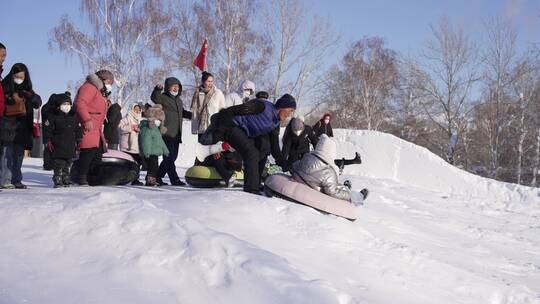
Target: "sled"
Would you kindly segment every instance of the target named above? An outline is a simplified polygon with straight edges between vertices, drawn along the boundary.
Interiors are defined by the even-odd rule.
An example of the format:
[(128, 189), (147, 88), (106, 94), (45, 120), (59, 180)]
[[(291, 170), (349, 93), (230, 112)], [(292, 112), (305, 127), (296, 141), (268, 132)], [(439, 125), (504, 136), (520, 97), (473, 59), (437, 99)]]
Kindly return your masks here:
[[(191, 186), (199, 188), (206, 188), (223, 187), (222, 183), (222, 178), (214, 167), (206, 166), (193, 166), (186, 171), (185, 175), (185, 179), (187, 183)], [(243, 182), (244, 176), (242, 171), (234, 171), (233, 176), (237, 182)]]
[[(102, 155), (102, 159), (92, 166), (87, 176), (88, 183), (92, 186), (103, 185), (123, 185), (128, 184), (139, 178), (139, 164), (128, 154), (120, 151), (110, 150)], [(77, 181), (78, 171), (78, 159), (73, 162), (71, 173), (71, 179), (74, 183)]]
[(305, 184), (294, 181), (291, 177), (281, 174), (276, 174), (267, 177), (264, 183), (267, 195), (281, 197), (291, 201), (311, 207), (324, 213), (327, 213), (342, 217), (352, 221), (357, 220), (357, 207), (353, 204), (349, 202), (331, 197), (316, 190), (311, 188)]

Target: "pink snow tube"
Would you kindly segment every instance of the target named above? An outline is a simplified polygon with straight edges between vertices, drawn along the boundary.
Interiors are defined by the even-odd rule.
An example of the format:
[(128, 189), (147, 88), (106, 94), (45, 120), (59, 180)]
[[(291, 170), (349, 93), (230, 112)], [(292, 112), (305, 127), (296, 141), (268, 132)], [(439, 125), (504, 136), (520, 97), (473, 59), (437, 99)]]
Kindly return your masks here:
[(309, 206), (320, 211), (336, 215), (353, 221), (357, 219), (357, 209), (355, 205), (349, 202), (331, 197), (307, 186), (307, 185), (294, 181), (291, 177), (281, 174), (275, 174), (266, 178), (265, 183), (265, 188), (271, 190), (269, 194), (276, 194), (292, 201)]

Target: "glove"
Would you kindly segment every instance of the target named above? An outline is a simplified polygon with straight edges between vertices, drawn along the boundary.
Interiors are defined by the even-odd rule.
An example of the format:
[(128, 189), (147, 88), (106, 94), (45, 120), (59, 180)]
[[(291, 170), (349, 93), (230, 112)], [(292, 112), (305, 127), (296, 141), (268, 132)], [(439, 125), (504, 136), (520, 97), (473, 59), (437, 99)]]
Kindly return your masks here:
[(231, 149), (231, 147), (229, 143), (227, 142), (223, 142), (222, 145), (222, 149), (225, 151), (227, 151)]
[(351, 203), (353, 203), (355, 205), (363, 205), (364, 197), (363, 193), (360, 191), (351, 191), (351, 199), (350, 197)]
[(349, 181), (351, 180), (345, 180), (343, 184), (350, 189), (351, 189), (352, 185), (353, 184)]
[(93, 130), (94, 128), (93, 124), (91, 120), (87, 120), (89, 121), (84, 122), (84, 127), (85, 131), (89, 132)]
[(54, 149), (53, 144), (51, 140), (49, 140), (46, 145), (48, 150), (51, 152), (53, 152)]

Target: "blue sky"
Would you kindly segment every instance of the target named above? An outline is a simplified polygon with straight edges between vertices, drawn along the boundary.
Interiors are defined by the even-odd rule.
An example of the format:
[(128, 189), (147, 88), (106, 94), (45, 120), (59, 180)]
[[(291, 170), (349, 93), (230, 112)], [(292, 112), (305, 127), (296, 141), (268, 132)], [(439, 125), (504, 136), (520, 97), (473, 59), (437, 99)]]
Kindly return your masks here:
[[(327, 1), (306, 1), (306, 7), (313, 13), (330, 18), (332, 22), (343, 38), (335, 57), (326, 59), (328, 64), (337, 63), (344, 53), (347, 45), (364, 36), (382, 36), (390, 47), (402, 54), (416, 54), (430, 35), (430, 25), (435, 24), (442, 16), (446, 16), (452, 22), (463, 27), (470, 32), (473, 38), (480, 42), (483, 21), (491, 17), (499, 15), (515, 24), (519, 32), (519, 45), (522, 50), (532, 43), (540, 43), (540, 0), (451, 0), (443, 1), (431, 0), (381, 0), (375, 1), (371, 0)], [(73, 20), (81, 20), (83, 17), (79, 10), (80, 1), (70, 0), (33, 1), (29, 0), (8, 1), (2, 0), (0, 15), (0, 41), (5, 44), (8, 50), (8, 57), (5, 63), (4, 76), (13, 63), (24, 62), (29, 66), (36, 91), (46, 100), (51, 93), (65, 91), (68, 81), (77, 81), (84, 77), (83, 73), (77, 58), (66, 59), (64, 54), (50, 51), (48, 45), (50, 31), (59, 21), (62, 15), (67, 14)]]

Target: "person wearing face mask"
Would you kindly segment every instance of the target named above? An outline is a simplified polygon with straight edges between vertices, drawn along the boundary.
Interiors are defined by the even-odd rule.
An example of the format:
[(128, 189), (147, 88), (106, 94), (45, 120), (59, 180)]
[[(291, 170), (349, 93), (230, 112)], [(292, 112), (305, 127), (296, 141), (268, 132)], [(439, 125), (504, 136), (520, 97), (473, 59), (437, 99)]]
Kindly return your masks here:
[(282, 148), (282, 153), (285, 158), (292, 163), (296, 162), (300, 159), (306, 154), (310, 152), (310, 145), (315, 147), (317, 143), (317, 139), (312, 131), (311, 127), (305, 125), (304, 120), (302, 116), (291, 119), (286, 128), (282, 140), (283, 145)]
[(112, 86), (114, 79), (112, 72), (105, 70), (101, 70), (87, 76), (86, 81), (79, 89), (74, 104), (77, 117), (83, 129), (83, 134), (79, 146), (80, 149), (78, 165), (78, 175), (75, 179), (76, 183), (82, 186), (87, 186), (88, 182), (87, 175), (93, 165), (102, 158), (102, 154), (106, 151), (106, 142), (102, 130), (107, 111), (107, 97), (111, 94)]
[[(0, 83), (2, 80), (3, 64), (7, 56), (7, 51), (5, 46), (1, 43), (0, 44)], [(2, 86), (0, 84), (0, 121), (3, 116), (4, 112), (4, 110), (5, 98)], [(1, 152), (1, 145), (0, 147), (0, 154)]]
[[(4, 140), (3, 140), (5, 132), (3, 131), (7, 128), (4, 127), (5, 122), (3, 118), (4, 114), (5, 96), (3, 90), (2, 82), (3, 64), (7, 56), (7, 51), (5, 46), (0, 42), (0, 188), (2, 188), (5, 183), (4, 179), (11, 179), (11, 172), (9, 168), (7, 168), (7, 160), (5, 152), (7, 148), (7, 144), (4, 144)], [(9, 185), (11, 182), (9, 180)]]
[(327, 136), (329, 137), (334, 137), (334, 132), (332, 132), (332, 125), (331, 127), (330, 122), (332, 119), (332, 115), (331, 117), (330, 113), (325, 113), (321, 119), (314, 125), (313, 126), (313, 132), (314, 132), (317, 139), (323, 134), (329, 135)]
[(146, 186), (158, 186), (156, 178), (158, 171), (158, 156), (168, 157), (169, 151), (162, 137), (168, 131), (165, 125), (166, 119), (166, 115), (162, 109), (162, 106), (158, 104), (150, 108), (145, 111), (146, 116), (146, 120), (142, 120), (140, 124), (139, 142), (140, 152), (145, 159), (147, 166)]
[(268, 143), (268, 149), (276, 161), (277, 165), (281, 166), (284, 172), (290, 170), (291, 164), (282, 155), (279, 144), (280, 123), (290, 118), (296, 108), (296, 101), (291, 95), (285, 94), (274, 103), (263, 99), (257, 99), (235, 106), (224, 109), (212, 118), (212, 124), (216, 124), (209, 128), (212, 132), (212, 136), (204, 136), (216, 141), (225, 141), (241, 155), (244, 165), (244, 191), (255, 194), (261, 194), (261, 177), (266, 161), (267, 154), (266, 149), (261, 143)]
[(159, 166), (158, 172), (156, 178), (157, 185), (168, 185), (162, 180), (167, 173), (172, 185), (177, 186), (186, 185), (180, 179), (176, 170), (175, 162), (178, 156), (179, 146), (182, 142), (182, 127), (184, 118), (188, 119), (192, 119), (192, 113), (184, 109), (182, 99), (180, 98), (182, 91), (182, 84), (176, 77), (170, 77), (165, 80), (165, 86), (160, 84), (155, 87), (151, 95), (151, 99), (156, 105), (161, 105), (165, 114), (165, 126), (167, 131), (163, 135), (163, 139), (169, 151), (168, 156), (164, 157)]
[(321, 119), (313, 126), (313, 132), (314, 132), (317, 139), (323, 134), (325, 134), (330, 137), (333, 137), (333, 133), (332, 128), (330, 123), (331, 121), (331, 117), (330, 113), (325, 113)]
[(197, 87), (192, 98), (191, 109), (193, 113), (192, 126), (192, 134), (197, 134), (199, 140), (205, 132), (209, 125), (211, 116), (217, 113), (222, 109), (226, 107), (225, 98), (221, 90), (218, 89), (214, 83), (214, 78), (212, 74), (205, 71), (202, 74), (201, 85)]
[(72, 106), (71, 95), (68, 91), (62, 94), (53, 94), (49, 100), (54, 110), (50, 111), (44, 123), (44, 135), (48, 140), (46, 148), (50, 153), (53, 170), (53, 182), (55, 188), (62, 187), (70, 187), (70, 171), (73, 158), (76, 152), (77, 141), (81, 134), (81, 130), (79, 124)]
[[(131, 155), (140, 166), (142, 165), (142, 159), (139, 152), (139, 142), (138, 137), (140, 132), (140, 128), (139, 126), (143, 118), (141, 114), (142, 112), (141, 106), (139, 104), (135, 104), (132, 108), (120, 122), (118, 128), (120, 135), (120, 150)], [(138, 178), (132, 182), (132, 185), (142, 185)]]
[(107, 142), (107, 148), (113, 150), (118, 150), (119, 143), (119, 139), (118, 126), (122, 118), (121, 110), (121, 106), (117, 103), (113, 103), (109, 100), (107, 100), (108, 107), (106, 117), (104, 124), (104, 128), (103, 133), (105, 138)]
[(232, 92), (228, 94), (225, 98), (225, 105), (228, 107), (242, 104), (252, 99), (255, 92), (255, 84), (249, 80), (245, 80), (241, 85), (238, 92)]
[[(2, 84), (5, 97), (5, 109), (1, 134), (2, 141), (7, 143), (6, 155), (7, 167), (11, 167), (11, 181), (6, 180), (6, 175), (3, 179), (4, 187), (8, 188), (27, 189), (26, 185), (21, 182), (23, 178), (21, 169), (25, 150), (31, 150), (33, 143), (33, 125), (34, 109), (39, 109), (42, 102), (41, 97), (33, 91), (33, 87), (28, 68), (22, 63), (15, 63), (11, 69), (9, 74), (2, 80)], [(7, 173), (3, 169), (2, 173)]]

